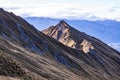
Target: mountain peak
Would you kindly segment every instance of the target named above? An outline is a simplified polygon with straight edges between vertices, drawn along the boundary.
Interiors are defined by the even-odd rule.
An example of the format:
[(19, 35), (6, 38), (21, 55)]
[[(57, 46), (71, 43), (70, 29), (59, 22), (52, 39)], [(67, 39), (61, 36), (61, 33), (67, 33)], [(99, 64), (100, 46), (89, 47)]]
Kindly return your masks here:
[(65, 23), (67, 23), (63, 20), (60, 21), (61, 24)]
[(67, 24), (68, 23), (63, 20), (61, 20), (56, 26), (60, 27), (61, 28), (69, 28), (69, 25)]
[(79, 50), (83, 50), (84, 53), (89, 53), (91, 49), (94, 49), (94, 45), (93, 47), (91, 40), (90, 42), (88, 37), (85, 37), (88, 35), (85, 35), (81, 32), (79, 32), (75, 29), (73, 28), (63, 20), (61, 20), (57, 25), (52, 27), (53, 28), (49, 28), (43, 31), (43, 33), (47, 34), (47, 35), (52, 37), (56, 39), (58, 41), (64, 44), (65, 45), (70, 46), (68, 47), (74, 48)]

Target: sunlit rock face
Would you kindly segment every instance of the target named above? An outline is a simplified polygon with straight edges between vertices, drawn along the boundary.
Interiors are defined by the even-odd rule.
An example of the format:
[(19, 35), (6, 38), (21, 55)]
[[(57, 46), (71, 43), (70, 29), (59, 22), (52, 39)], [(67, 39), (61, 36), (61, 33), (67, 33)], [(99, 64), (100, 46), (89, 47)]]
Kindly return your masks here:
[(93, 43), (88, 42), (85, 38), (80, 45), (82, 45), (82, 51), (83, 49), (84, 53), (86, 53), (90, 52), (90, 49), (94, 49), (93, 45), (91, 44)]
[(63, 20), (59, 22), (55, 27), (53, 26), (50, 27), (49, 30), (43, 30), (42, 32), (54, 38), (58, 41), (64, 44), (64, 45), (68, 45), (70, 47), (75, 47), (75, 45), (74, 40), (71, 39), (70, 41), (70, 32), (69, 34), (70, 26)]

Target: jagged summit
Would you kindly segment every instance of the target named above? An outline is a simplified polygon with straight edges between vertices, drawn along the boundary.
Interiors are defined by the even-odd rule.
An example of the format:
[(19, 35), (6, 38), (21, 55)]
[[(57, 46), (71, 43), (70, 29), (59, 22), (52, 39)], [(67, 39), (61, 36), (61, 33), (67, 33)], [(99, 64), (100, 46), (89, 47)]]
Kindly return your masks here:
[(82, 50), (86, 53), (88, 53), (90, 48), (92, 47), (90, 46), (93, 46), (91, 42), (86, 38), (86, 36), (85, 34), (84, 36), (82, 32), (78, 32), (77, 30), (72, 27), (67, 23), (63, 20), (62, 20), (55, 26), (53, 26), (47, 29), (42, 31), (43, 33), (47, 34), (47, 35), (52, 37), (59, 41), (59, 42), (63, 43), (63, 44), (76, 49)]
[(70, 26), (67, 24), (68, 23), (63, 20), (62, 20), (56, 25), (59, 30), (62, 30), (69, 29)]
[(66, 22), (63, 20), (62, 20), (57, 24), (67, 24), (68, 26), (67, 22)]
[(59, 23), (61, 24), (66, 23), (64, 20), (61, 20)]
[(48, 29), (43, 30), (42, 32), (52, 37), (61, 42), (65, 45), (69, 44), (67, 45), (71, 47), (72, 46), (75, 47), (73, 46), (74, 42), (73, 40), (68, 41), (70, 42), (67, 41), (70, 36), (70, 27), (71, 29), (70, 25), (69, 25), (63, 20), (62, 20), (55, 26), (53, 26)]

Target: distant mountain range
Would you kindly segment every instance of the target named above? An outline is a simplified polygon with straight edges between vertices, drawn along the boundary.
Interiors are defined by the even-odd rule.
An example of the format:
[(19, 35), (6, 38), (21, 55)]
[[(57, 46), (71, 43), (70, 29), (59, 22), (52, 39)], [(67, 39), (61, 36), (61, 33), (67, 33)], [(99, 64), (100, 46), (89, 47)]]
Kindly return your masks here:
[[(96, 21), (80, 20), (70, 20), (62, 19), (72, 26), (77, 29), (90, 35), (100, 39), (106, 43), (119, 51), (120, 51), (120, 45), (119, 47), (120, 41), (120, 36), (119, 38), (120, 34), (120, 22), (113, 20), (105, 20), (101, 21), (101, 20)], [(29, 17), (25, 18), (28, 22), (35, 26), (38, 30), (42, 30), (47, 28), (48, 27), (58, 23), (61, 19), (43, 18), (45, 17)]]

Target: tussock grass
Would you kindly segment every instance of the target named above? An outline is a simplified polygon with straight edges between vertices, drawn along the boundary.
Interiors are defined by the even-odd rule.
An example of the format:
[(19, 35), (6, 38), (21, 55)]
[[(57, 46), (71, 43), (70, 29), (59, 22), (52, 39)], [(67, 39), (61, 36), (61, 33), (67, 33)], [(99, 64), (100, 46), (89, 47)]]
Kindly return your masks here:
[(17, 77), (23, 80), (34, 80), (33, 77), (34, 79), (33, 75), (27, 72), (23, 69), (22, 68), (17, 62), (13, 60), (9, 57), (2, 53), (0, 53), (0, 75), (2, 76), (13, 77)]

